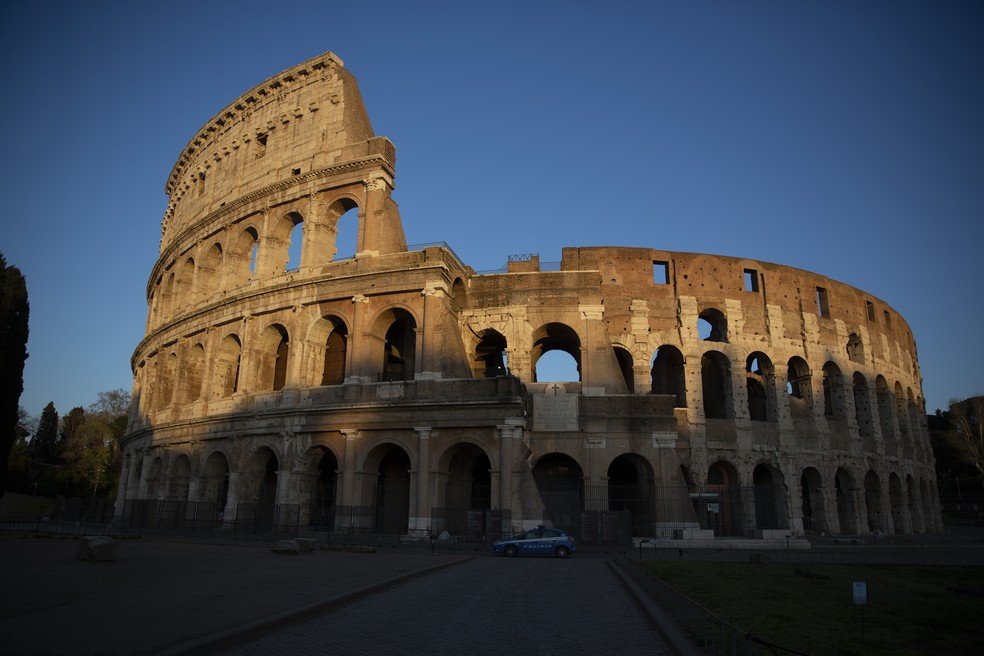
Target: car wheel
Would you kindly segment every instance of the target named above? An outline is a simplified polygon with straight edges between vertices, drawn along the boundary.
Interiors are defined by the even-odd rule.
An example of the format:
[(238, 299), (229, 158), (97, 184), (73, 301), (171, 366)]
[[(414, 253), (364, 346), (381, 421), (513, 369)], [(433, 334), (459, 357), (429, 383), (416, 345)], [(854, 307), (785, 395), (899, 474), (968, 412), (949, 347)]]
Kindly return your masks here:
[(508, 557), (517, 555), (517, 548), (513, 545), (507, 545), (504, 550), (504, 556)]
[(570, 554), (569, 549), (565, 546), (559, 546), (555, 551), (555, 555), (559, 558), (565, 558)]

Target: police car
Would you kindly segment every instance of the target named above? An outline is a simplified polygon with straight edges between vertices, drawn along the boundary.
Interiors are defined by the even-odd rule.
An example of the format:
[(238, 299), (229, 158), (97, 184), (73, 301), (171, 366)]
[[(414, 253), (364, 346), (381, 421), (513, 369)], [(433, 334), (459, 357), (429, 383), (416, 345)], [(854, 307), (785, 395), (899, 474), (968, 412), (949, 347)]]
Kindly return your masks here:
[(493, 552), (507, 556), (513, 556), (519, 554), (530, 554), (553, 555), (563, 559), (576, 550), (575, 541), (564, 531), (540, 526), (515, 536), (498, 540), (493, 545)]

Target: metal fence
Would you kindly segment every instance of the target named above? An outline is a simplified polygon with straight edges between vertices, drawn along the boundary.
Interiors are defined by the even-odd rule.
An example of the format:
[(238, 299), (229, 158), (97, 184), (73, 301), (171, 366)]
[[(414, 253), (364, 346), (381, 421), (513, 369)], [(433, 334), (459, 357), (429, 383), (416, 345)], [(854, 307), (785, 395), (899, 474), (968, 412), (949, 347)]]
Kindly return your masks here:
[(663, 561), (676, 560), (719, 562), (762, 562), (796, 564), (849, 564), (872, 565), (947, 566), (984, 566), (984, 550), (939, 546), (926, 547), (922, 545), (902, 546), (861, 546), (813, 547), (809, 549), (772, 549), (764, 550), (729, 548), (713, 548), (689, 549), (641, 543), (629, 551), (634, 559)]

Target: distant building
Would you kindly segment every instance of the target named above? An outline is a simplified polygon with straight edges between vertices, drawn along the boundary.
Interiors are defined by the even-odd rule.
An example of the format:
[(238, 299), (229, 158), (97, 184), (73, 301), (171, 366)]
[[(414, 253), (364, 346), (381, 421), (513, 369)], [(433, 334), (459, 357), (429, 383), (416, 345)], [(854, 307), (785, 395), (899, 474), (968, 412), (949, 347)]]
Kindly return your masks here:
[[(544, 522), (572, 530), (583, 542), (603, 539), (614, 515), (620, 530), (639, 536), (777, 536), (811, 533), (919, 533), (941, 528), (915, 345), (906, 321), (877, 297), (804, 270), (740, 258), (625, 247), (564, 248), (561, 263), (542, 263), (536, 255), (512, 257), (501, 271), (476, 273), (444, 243), (408, 246), (394, 200), (395, 146), (373, 132), (355, 80), (335, 54), (327, 53), (282, 72), (248, 91), (208, 121), (183, 150), (168, 179), (161, 252), (148, 280), (148, 328), (133, 357), (135, 403), (126, 438), (117, 514), (130, 523), (196, 526), (219, 519), (253, 528), (279, 522), (330, 531), (372, 531), (390, 534), (497, 534)], [(576, 363), (576, 381), (536, 382), (537, 360), (553, 350)], [(338, 236), (352, 232), (355, 253), (338, 252)]]

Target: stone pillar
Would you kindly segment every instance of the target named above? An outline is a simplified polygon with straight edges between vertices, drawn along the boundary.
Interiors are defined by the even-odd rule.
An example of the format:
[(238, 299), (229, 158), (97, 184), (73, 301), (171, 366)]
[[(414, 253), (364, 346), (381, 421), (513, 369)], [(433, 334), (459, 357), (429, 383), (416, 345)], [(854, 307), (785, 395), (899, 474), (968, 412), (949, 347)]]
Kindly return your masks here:
[(228, 488), (226, 505), (222, 512), (222, 521), (229, 523), (234, 522), (236, 518), (236, 512), (238, 507), (239, 485), (239, 480), (240, 476), (239, 472), (230, 471), (228, 475)]
[(435, 328), (441, 321), (441, 313), (445, 312), (444, 303), (447, 296), (447, 290), (443, 287), (428, 283), (427, 287), (420, 292), (423, 299), (422, 325), (418, 327), (418, 342), (420, 351), (415, 379), (440, 379), (442, 375), (442, 368), (440, 362), (445, 355), (441, 350), (442, 345), (440, 340), (442, 333)]
[(351, 339), (346, 355), (347, 360), (345, 370), (347, 374), (344, 380), (345, 384), (363, 384), (373, 382), (370, 342), (373, 337), (370, 332), (368, 311), (369, 299), (360, 293), (351, 298), (353, 305), (353, 313)]
[(356, 505), (355, 478), (355, 465), (357, 442), (359, 435), (359, 431), (355, 429), (340, 429), (344, 439), (344, 446), (342, 468), (341, 494), (340, 505), (344, 507), (351, 507)]
[(514, 507), (513, 496), (516, 489), (515, 481), (516, 475), (515, 459), (516, 455), (516, 445), (522, 438), (525, 422), (521, 417), (505, 418), (504, 424), (496, 426), (499, 442), (500, 451), (499, 476), (499, 488), (498, 507), (503, 510), (513, 511), (518, 510), (519, 506)]
[(415, 513), (409, 519), (409, 529), (423, 531), (429, 529), (431, 509), (430, 504), (430, 485), (431, 481), (430, 452), (430, 438), (435, 432), (429, 427), (413, 427), (418, 439), (417, 470), (417, 500)]
[(140, 477), (138, 485), (136, 498), (142, 499), (146, 499), (148, 483), (148, 478), (154, 457), (153, 453), (149, 448), (143, 451), (143, 464), (142, 464)]

